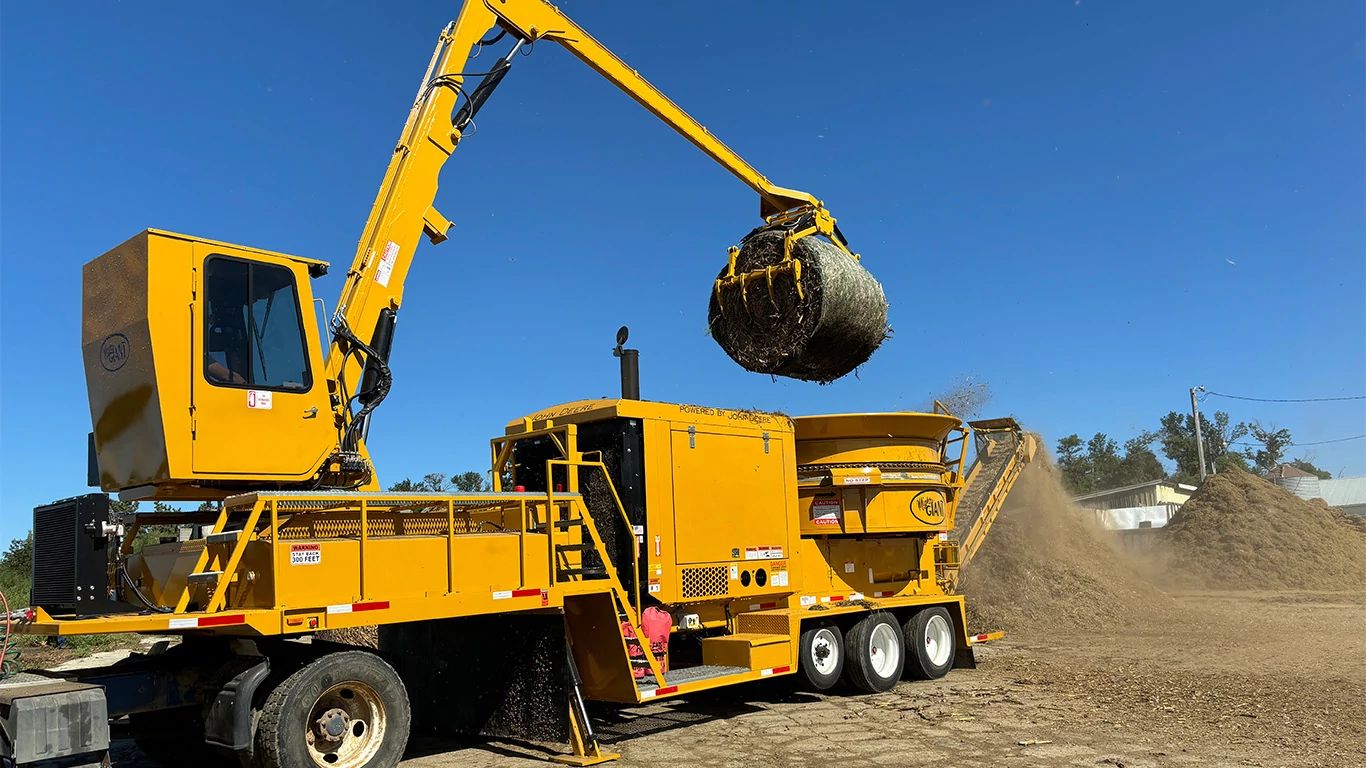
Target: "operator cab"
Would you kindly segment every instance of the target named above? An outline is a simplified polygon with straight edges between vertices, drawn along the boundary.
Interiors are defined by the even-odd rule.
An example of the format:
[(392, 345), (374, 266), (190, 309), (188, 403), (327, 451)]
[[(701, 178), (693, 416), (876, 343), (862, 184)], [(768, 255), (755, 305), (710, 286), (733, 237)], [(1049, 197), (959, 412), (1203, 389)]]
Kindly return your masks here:
[(84, 266), (82, 339), (99, 486), (128, 498), (213, 499), (243, 489), (303, 481), (314, 476), (337, 443), (317, 318), (314, 313), (310, 279), (326, 272), (325, 262), (157, 230), (146, 230)]

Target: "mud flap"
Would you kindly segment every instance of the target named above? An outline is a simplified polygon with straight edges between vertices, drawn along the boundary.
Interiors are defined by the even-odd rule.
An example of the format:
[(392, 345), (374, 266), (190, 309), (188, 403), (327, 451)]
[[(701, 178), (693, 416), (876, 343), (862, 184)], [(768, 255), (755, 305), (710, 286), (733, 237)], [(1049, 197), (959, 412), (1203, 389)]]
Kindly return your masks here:
[(206, 711), (204, 718), (205, 740), (208, 744), (224, 747), (236, 751), (248, 750), (252, 743), (252, 704), (256, 690), (270, 673), (269, 660), (263, 660), (239, 673), (220, 689)]
[(975, 657), (975, 650), (972, 645), (960, 646), (956, 648), (953, 664), (953, 668), (958, 669), (977, 669), (977, 664)]

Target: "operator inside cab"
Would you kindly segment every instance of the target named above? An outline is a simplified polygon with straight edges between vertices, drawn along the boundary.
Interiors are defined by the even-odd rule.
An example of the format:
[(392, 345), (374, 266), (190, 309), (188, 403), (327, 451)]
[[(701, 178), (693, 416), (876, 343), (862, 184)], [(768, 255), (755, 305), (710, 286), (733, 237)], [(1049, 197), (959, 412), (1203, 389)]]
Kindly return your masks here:
[(205, 347), (204, 374), (209, 383), (221, 386), (238, 386), (289, 391), (307, 391), (311, 381), (293, 273), (283, 267), (214, 256), (207, 260), (205, 271)]

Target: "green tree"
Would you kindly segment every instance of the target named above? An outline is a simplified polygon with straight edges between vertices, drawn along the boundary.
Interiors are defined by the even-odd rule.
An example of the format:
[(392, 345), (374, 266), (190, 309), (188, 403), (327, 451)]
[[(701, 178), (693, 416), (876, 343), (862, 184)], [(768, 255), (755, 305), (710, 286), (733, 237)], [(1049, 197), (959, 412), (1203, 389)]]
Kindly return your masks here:
[[(1200, 471), (1195, 436), (1195, 422), (1191, 415), (1172, 411), (1162, 418), (1156, 438), (1160, 443), (1164, 455), (1177, 466), (1173, 478), (1183, 482), (1193, 483), (1199, 479)], [(1247, 434), (1249, 427), (1243, 423), (1232, 423), (1228, 413), (1216, 410), (1212, 419), (1202, 416), (1201, 421), (1202, 436), (1204, 440), (1206, 460), (1217, 468), (1235, 467), (1249, 470), (1246, 458), (1230, 449), (1231, 445)]]
[(1245, 457), (1254, 464), (1257, 469), (1262, 472), (1270, 471), (1281, 464), (1287, 449), (1293, 441), (1290, 430), (1273, 426), (1264, 426), (1259, 422), (1254, 422), (1248, 426), (1251, 437), (1262, 444), (1261, 448), (1254, 449), (1250, 447), (1244, 450)]
[(452, 492), (477, 493), (486, 489), (484, 476), (481, 472), (467, 471), (449, 477), (443, 473), (430, 473), (416, 481), (406, 478), (391, 484), (388, 490), (392, 492)]
[(25, 538), (12, 540), (5, 552), (0, 558), (0, 590), (9, 602), (12, 611), (28, 605), (30, 594), (33, 554), (33, 542), (31, 531)]
[(462, 492), (469, 493), (478, 493), (486, 490), (485, 476), (482, 473), (474, 471), (468, 471), (455, 475), (450, 479), (455, 488)]
[(152, 515), (174, 513), (181, 511), (167, 502), (154, 501), (151, 515), (145, 513), (141, 516), (143, 521), (134, 535), (131, 551), (139, 554), (145, 547), (160, 544), (164, 540), (171, 540), (177, 538), (179, 533), (177, 524), (150, 524), (146, 521)]
[(1103, 433), (1098, 433), (1085, 443), (1075, 434), (1060, 439), (1057, 444), (1058, 465), (1065, 485), (1072, 493), (1081, 494), (1135, 484), (1165, 477), (1165, 471), (1150, 447), (1156, 436), (1151, 433), (1144, 433), (1125, 442), (1122, 454), (1118, 442)]
[(1057, 464), (1065, 486), (1075, 493), (1084, 493), (1090, 490), (1089, 483), (1090, 465), (1085, 448), (1087, 444), (1075, 433), (1058, 440), (1056, 446)]
[(406, 478), (391, 485), (388, 490), (395, 492), (441, 492), (451, 490), (444, 473), (431, 473), (426, 475), (420, 480), (416, 481)]
[(1291, 460), (1289, 464), (1299, 469), (1313, 474), (1320, 479), (1332, 479), (1332, 473), (1319, 468), (1306, 458)]
[(1168, 475), (1154, 451), (1150, 447), (1156, 438), (1155, 433), (1145, 432), (1125, 442), (1121, 473), (1117, 479), (1121, 481), (1118, 485), (1131, 485), (1164, 478)]

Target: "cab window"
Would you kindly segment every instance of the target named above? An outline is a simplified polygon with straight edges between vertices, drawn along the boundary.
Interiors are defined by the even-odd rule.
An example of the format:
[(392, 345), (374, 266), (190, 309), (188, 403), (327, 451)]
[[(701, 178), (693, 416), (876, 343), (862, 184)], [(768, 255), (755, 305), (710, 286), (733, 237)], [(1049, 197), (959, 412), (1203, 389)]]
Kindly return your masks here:
[(292, 270), (281, 266), (216, 256), (208, 259), (205, 266), (205, 346), (204, 375), (209, 383), (222, 386), (306, 392), (311, 385), (301, 314)]

